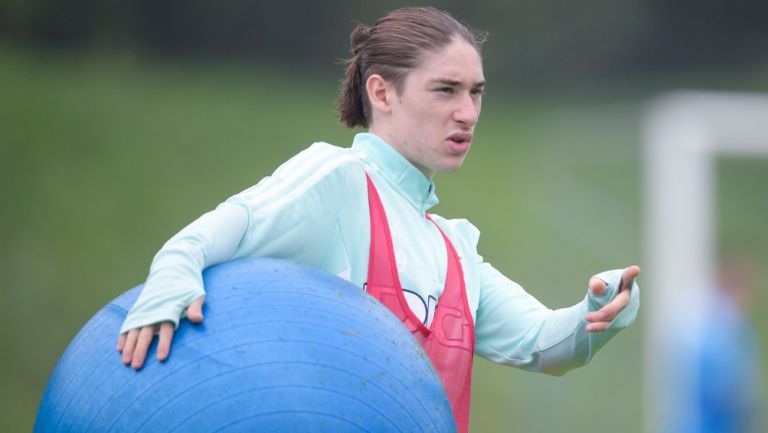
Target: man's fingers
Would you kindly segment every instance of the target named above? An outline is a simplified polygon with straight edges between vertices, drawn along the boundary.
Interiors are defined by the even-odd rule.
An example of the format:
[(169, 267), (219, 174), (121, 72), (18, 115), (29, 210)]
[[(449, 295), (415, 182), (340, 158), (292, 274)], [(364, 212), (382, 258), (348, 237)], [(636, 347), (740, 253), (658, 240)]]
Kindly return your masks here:
[(194, 301), (189, 306), (186, 311), (186, 315), (187, 319), (194, 323), (200, 323), (203, 319), (202, 308), (204, 301), (204, 296), (201, 296)]
[(127, 332), (123, 333), (121, 333), (118, 338), (117, 345), (117, 352), (122, 353), (126, 340), (127, 336)]
[(585, 319), (589, 322), (593, 323), (598, 322), (605, 321), (608, 317), (606, 313), (601, 310), (596, 311), (590, 312), (585, 315)]
[(605, 320), (609, 321), (613, 319), (620, 311), (628, 305), (631, 299), (630, 291), (626, 290), (617, 295), (611, 302), (602, 307), (599, 311), (604, 312)]
[(607, 329), (610, 324), (610, 322), (597, 322), (593, 323), (589, 323), (586, 327), (587, 332), (603, 332)]
[(589, 288), (592, 294), (597, 296), (601, 296), (605, 291), (607, 286), (606, 282), (601, 279), (597, 277), (592, 277), (589, 282)]
[[(590, 312), (585, 315), (585, 319), (589, 322), (586, 327), (587, 332), (602, 332), (606, 330), (614, 319), (631, 301), (631, 290), (634, 280), (640, 275), (640, 266), (632, 265), (623, 270), (617, 294), (612, 301), (596, 311)], [(605, 293), (607, 285), (604, 281), (594, 276), (590, 281), (590, 289), (593, 294), (599, 296)]]
[(139, 334), (132, 358), (131, 367), (137, 370), (143, 366), (150, 345), (154, 337), (155, 327), (150, 325), (142, 327)]
[(131, 363), (134, 349), (139, 333), (139, 329), (132, 329), (128, 331), (125, 339), (125, 343), (123, 347), (122, 354), (122, 360), (123, 364), (127, 365)]
[[(605, 324), (605, 328), (616, 316), (620, 311), (628, 305), (631, 299), (630, 291), (626, 290), (617, 295), (612, 301), (601, 308), (600, 310), (588, 313), (585, 318), (589, 323), (587, 327), (588, 331), (593, 332), (592, 329), (598, 330), (600, 324)], [(604, 327), (603, 329), (599, 329), (599, 331), (605, 330)]]
[[(152, 325), (149, 325), (134, 329), (119, 335), (117, 345), (117, 350), (122, 353), (122, 360), (123, 364), (128, 365), (137, 370), (141, 368), (144, 364), (150, 347), (156, 333), (158, 333), (157, 360), (162, 361), (167, 359), (169, 355), (174, 332), (174, 324), (171, 322), (163, 322)], [(200, 323), (203, 319), (202, 308), (204, 301), (204, 295), (192, 302), (186, 310), (186, 315), (189, 320), (194, 323)]]
[(586, 329), (589, 332), (601, 332), (605, 331), (616, 316), (630, 301), (629, 291), (624, 291), (618, 295), (613, 301), (597, 311), (588, 313), (585, 317), (588, 322)]
[[(621, 287), (618, 288), (618, 292), (620, 292), (631, 288), (633, 282), (639, 275), (641, 271), (638, 265), (631, 265), (623, 270), (620, 283)], [(607, 282), (596, 276), (593, 276), (589, 282), (589, 288), (592, 293), (597, 296), (602, 296), (607, 288)]]
[(622, 276), (622, 285), (624, 286), (619, 288), (619, 291), (622, 291), (631, 289), (633, 281), (638, 277), (641, 271), (638, 265), (633, 265), (624, 269)]
[(157, 358), (160, 362), (166, 360), (169, 354), (174, 332), (174, 327), (173, 323), (169, 322), (163, 322), (160, 326), (159, 334), (159, 338), (157, 352)]

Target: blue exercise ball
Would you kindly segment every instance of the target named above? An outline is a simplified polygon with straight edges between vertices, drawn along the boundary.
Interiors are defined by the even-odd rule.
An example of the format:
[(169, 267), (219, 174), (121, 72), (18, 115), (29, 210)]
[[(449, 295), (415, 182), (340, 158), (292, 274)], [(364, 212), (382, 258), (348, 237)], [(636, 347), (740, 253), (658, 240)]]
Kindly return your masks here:
[(198, 326), (183, 320), (175, 334), (170, 359), (162, 363), (156, 361), (154, 342), (144, 367), (138, 372), (122, 364), (114, 345), (121, 325), (143, 286), (135, 287), (108, 304), (89, 321), (66, 349), (51, 375), (38, 410), (34, 432), (330, 432), (456, 432), (447, 396), (425, 353), (401, 323), (385, 307), (357, 287), (323, 271), (278, 259), (241, 259), (208, 268), (203, 275), (206, 289), (205, 320)]

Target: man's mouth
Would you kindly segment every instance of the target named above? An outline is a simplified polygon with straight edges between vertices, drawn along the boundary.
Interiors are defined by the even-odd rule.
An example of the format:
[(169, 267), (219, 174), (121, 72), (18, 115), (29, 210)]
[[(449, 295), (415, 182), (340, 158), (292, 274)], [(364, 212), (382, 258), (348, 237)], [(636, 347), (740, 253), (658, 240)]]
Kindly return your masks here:
[(449, 145), (450, 149), (455, 153), (464, 153), (467, 151), (472, 140), (472, 132), (457, 132), (449, 135), (446, 140)]

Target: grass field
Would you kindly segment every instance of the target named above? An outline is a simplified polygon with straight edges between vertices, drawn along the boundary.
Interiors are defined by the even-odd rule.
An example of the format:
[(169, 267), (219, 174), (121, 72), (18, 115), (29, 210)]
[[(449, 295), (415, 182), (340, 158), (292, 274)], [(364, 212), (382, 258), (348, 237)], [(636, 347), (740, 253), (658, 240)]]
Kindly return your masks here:
[[(284, 71), (200, 65), (162, 65), (112, 56), (83, 57), (47, 56), (19, 52), (0, 47), (0, 244), (0, 264), (5, 324), (0, 330), (2, 384), (0, 410), (6, 431), (30, 430), (46, 380), (60, 354), (86, 320), (113, 297), (144, 280), (152, 255), (175, 231), (231, 194), (252, 185), (286, 159), (315, 140), (347, 145), (353, 136), (335, 121), (335, 82), (320, 84), (307, 77)], [(461, 171), (436, 178), (441, 203), (435, 211), (447, 217), (466, 217), (483, 230), (480, 245), (484, 257), (551, 307), (567, 306), (581, 299), (591, 273), (642, 261), (639, 127), (647, 95), (586, 100), (514, 101), (511, 96), (489, 93), (470, 157)], [(598, 425), (602, 431), (641, 432), (643, 420), (642, 313), (639, 322), (607, 346), (589, 366), (558, 378), (521, 372), (478, 360), (474, 378), (473, 431), (588, 432)], [(762, 223), (768, 215), (766, 162), (729, 160), (724, 163), (721, 195), (729, 204), (721, 216), (725, 233), (758, 232), (763, 246), (768, 245)], [(761, 332), (768, 327), (764, 314), (757, 315)], [(757, 313), (767, 311), (763, 299)]]

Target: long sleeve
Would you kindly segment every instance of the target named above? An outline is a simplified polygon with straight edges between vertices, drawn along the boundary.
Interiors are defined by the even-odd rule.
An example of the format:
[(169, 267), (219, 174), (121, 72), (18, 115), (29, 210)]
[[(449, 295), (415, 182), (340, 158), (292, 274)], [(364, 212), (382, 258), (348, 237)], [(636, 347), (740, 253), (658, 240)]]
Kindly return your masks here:
[(571, 369), (587, 364), (597, 352), (621, 329), (631, 324), (635, 319), (639, 306), (639, 287), (634, 283), (631, 294), (631, 302), (613, 321), (605, 332), (591, 333), (586, 331), (585, 314), (590, 311), (596, 311), (616, 296), (622, 270), (607, 271), (597, 275), (607, 283), (607, 291), (599, 298), (588, 293), (581, 302), (571, 307), (553, 310), (546, 307), (515, 283), (507, 278), (489, 264), (480, 263), (480, 299), (476, 322), (476, 353), (494, 362), (512, 365), (526, 370), (561, 375)]
[(121, 332), (162, 321), (170, 321), (177, 325), (186, 307), (195, 299), (205, 294), (202, 279), (202, 270), (208, 267), (227, 260), (233, 256), (247, 228), (248, 218), (245, 208), (225, 202), (216, 209), (205, 214), (187, 226), (165, 243), (154, 257), (145, 286), (122, 326)]
[(228, 260), (245, 257), (267, 257), (284, 258), (321, 268), (328, 259), (330, 246), (339, 238), (338, 221), (349, 171), (362, 171), (358, 156), (346, 150), (323, 143), (316, 143), (278, 168), (273, 175), (265, 178), (256, 185), (230, 198), (186, 227), (168, 241), (154, 257), (145, 286), (124, 322), (121, 332), (138, 327), (169, 320), (177, 326), (187, 306), (204, 294), (202, 271), (208, 267)]

